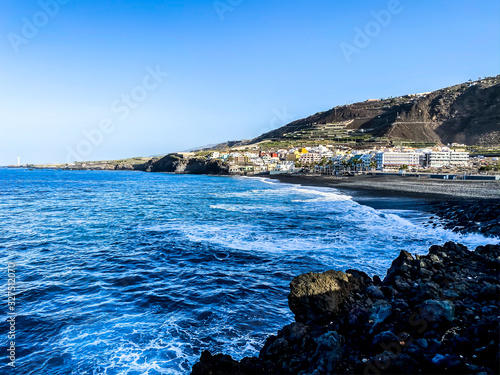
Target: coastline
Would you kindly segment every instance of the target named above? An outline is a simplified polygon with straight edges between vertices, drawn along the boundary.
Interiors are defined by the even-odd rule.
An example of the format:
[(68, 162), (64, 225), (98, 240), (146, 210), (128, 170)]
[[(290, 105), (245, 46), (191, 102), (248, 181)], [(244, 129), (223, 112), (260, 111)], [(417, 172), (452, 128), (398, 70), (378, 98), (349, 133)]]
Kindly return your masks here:
[(498, 309), (500, 287), (498, 277), (500, 266), (500, 245), (480, 246), (471, 251), (462, 245), (449, 242), (442, 246), (432, 245), (427, 255), (413, 255), (403, 250), (393, 262), (384, 280), (377, 276), (371, 278), (363, 272), (354, 270), (301, 274), (290, 283), (289, 305), (296, 321), (284, 327), (275, 335), (269, 336), (257, 357), (246, 357), (236, 362), (231, 356), (204, 351), (192, 370), (192, 375), (321, 374), (413, 374), (418, 373), (441, 374), (481, 374), (498, 373), (500, 369)]
[[(353, 200), (368, 205), (378, 202), (378, 208), (384, 208), (398, 200), (408, 208), (408, 200), (419, 202), (411, 209), (438, 207), (435, 212), (455, 230), (493, 235), (491, 245), (477, 247), (475, 251), (457, 243), (449, 242), (443, 246), (433, 245), (426, 256), (413, 255), (403, 250), (393, 262), (385, 278), (371, 277), (360, 271), (354, 270), (300, 274), (290, 283), (289, 306), (295, 317), (295, 322), (282, 328), (277, 334), (269, 336), (257, 357), (247, 357), (238, 362), (228, 355), (203, 352), (198, 363), (192, 367), (192, 375), (222, 375), (334, 373), (448, 373), (498, 373), (500, 369), (498, 311), (500, 287), (498, 276), (500, 265), (499, 225), (500, 191), (495, 191), (496, 184), (473, 181), (461, 185), (453, 181), (428, 181), (420, 185), (414, 180), (391, 175), (380, 178), (352, 177), (347, 180), (326, 177), (284, 174), (252, 176), (305, 186), (330, 187), (351, 195)], [(477, 213), (493, 223), (493, 228), (481, 228)], [(443, 213), (453, 211), (461, 206), (459, 216), (447, 217)]]
[(354, 202), (377, 209), (385, 209), (410, 210), (426, 212), (432, 214), (428, 223), (433, 226), (440, 225), (455, 232), (468, 233), (476, 233), (491, 237), (500, 237), (500, 184), (494, 181), (464, 181), (428, 180), (421, 183), (416, 178), (395, 176), (359, 176), (343, 179), (320, 176), (294, 175), (281, 174), (260, 176), (285, 183), (338, 189), (343, 194), (349, 195)]
[[(423, 175), (419, 177), (412, 175), (366, 174), (344, 177), (284, 173), (282, 174), (256, 174), (246, 176), (253, 178), (263, 178), (280, 181), (284, 183), (297, 184), (305, 186), (332, 187), (344, 192), (360, 192), (363, 196), (419, 198), (434, 201), (500, 199), (500, 180), (449, 180), (433, 178)], [(230, 174), (228, 170), (221, 168), (220, 163), (208, 164), (195, 159), (187, 161), (181, 157), (172, 159), (171, 154), (154, 163), (149, 163), (133, 165), (106, 164), (98, 163), (84, 167), (60, 168), (56, 166), (46, 166), (20, 167), (10, 166), (6, 168), (34, 169), (71, 170), (71, 171), (88, 170), (136, 171), (217, 176), (242, 176), (237, 174)]]
[(284, 183), (299, 184), (306, 186), (331, 187), (338, 189), (343, 192), (360, 192), (364, 195), (386, 197), (402, 197), (426, 199), (430, 201), (457, 200), (467, 200), (500, 199), (500, 182), (494, 181), (466, 181), (444, 180), (424, 178), (383, 175), (363, 175), (341, 178), (326, 176), (279, 174), (275, 175), (260, 175), (248, 176), (277, 180)]

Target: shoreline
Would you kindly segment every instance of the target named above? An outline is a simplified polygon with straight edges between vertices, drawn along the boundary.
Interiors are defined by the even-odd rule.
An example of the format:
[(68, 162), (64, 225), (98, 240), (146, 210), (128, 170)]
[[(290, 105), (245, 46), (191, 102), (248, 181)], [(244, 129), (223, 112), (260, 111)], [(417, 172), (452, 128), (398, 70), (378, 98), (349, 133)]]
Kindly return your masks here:
[[(500, 200), (500, 181), (492, 180), (446, 180), (426, 178), (419, 178), (412, 176), (388, 175), (361, 175), (345, 177), (339, 177), (283, 173), (285, 174), (259, 174), (245, 176), (252, 178), (264, 178), (292, 184), (299, 184), (305, 186), (330, 187), (337, 189), (343, 192), (358, 192), (365, 196), (376, 197), (399, 197), (424, 199), (431, 202), (440, 201), (463, 201), (488, 199), (493, 200)], [(126, 171), (149, 172), (141, 169), (115, 168), (111, 169), (103, 168), (60, 168), (52, 167), (48, 168), (32, 167), (6, 167), (12, 169), (60, 170), (65, 171)], [(177, 173), (181, 174), (188, 174), (214, 176), (239, 176), (241, 175), (200, 173)], [(173, 173), (165, 171), (152, 171), (156, 173)]]
[(440, 180), (427, 182), (424, 189), (415, 188), (415, 180), (406, 185), (406, 176), (402, 182), (400, 176), (387, 176), (374, 178), (370, 176), (349, 177), (351, 181), (347, 179), (337, 179), (319, 176), (287, 175), (282, 175), (266, 175), (261, 177), (277, 180), (282, 183), (298, 184), (302, 186), (310, 186), (332, 188), (337, 189), (340, 193), (348, 195), (357, 203), (377, 209), (410, 210), (425, 212), (431, 214), (428, 224), (433, 226), (440, 225), (455, 232), (466, 233), (476, 233), (489, 237), (500, 237), (500, 187), (497, 196), (490, 194), (492, 187), (500, 186), (493, 182), (468, 181), (466, 186), (458, 184), (458, 194), (456, 189), (450, 189), (450, 184), (457, 188), (457, 182)]
[(449, 241), (444, 246), (432, 245), (427, 255), (413, 255), (403, 249), (382, 279), (376, 275), (372, 278), (363, 272), (354, 270), (301, 274), (292, 280), (288, 297), (289, 307), (295, 316), (295, 321), (268, 337), (258, 356), (234, 360), (231, 356), (203, 351), (199, 361), (192, 368), (191, 375), (320, 374), (413, 374), (417, 373), (444, 374), (468, 373), (475, 374), (500, 373), (498, 310), (500, 284), (497, 276), (500, 265), (500, 245), (480, 246), (473, 250)]
[[(475, 251), (457, 243), (449, 242), (442, 246), (433, 245), (426, 256), (413, 255), (403, 250), (394, 261), (383, 279), (377, 276), (371, 278), (363, 272), (354, 270), (302, 274), (294, 278), (290, 285), (289, 306), (296, 320), (268, 338), (257, 356), (235, 361), (231, 356), (204, 351), (192, 370), (192, 375), (261, 374), (348, 373), (358, 374), (365, 373), (469, 373), (473, 374), (500, 373), (498, 312), (499, 294), (500, 245), (478, 246)], [(401, 189), (400, 185), (394, 186), (395, 178), (386, 178), (375, 185), (371, 179), (358, 179), (350, 182), (313, 176), (265, 175), (257, 176), (305, 186), (330, 187), (349, 192), (359, 192), (358, 198), (365, 197), (417, 198), (441, 205), (464, 205), (459, 217), (447, 218), (452, 225), (458, 223), (481, 224), (474, 215), (484, 215), (498, 223), (499, 200), (491, 200), (483, 183), (469, 184), (458, 193), (453, 189), (443, 194), (443, 189), (449, 189), (450, 185), (440, 181), (431, 185), (432, 189)]]
[(464, 201), (489, 199), (500, 200), (500, 183), (495, 181), (466, 181), (419, 179), (415, 177), (364, 175), (339, 178), (324, 176), (279, 174), (275, 175), (260, 175), (248, 176), (277, 180), (284, 183), (297, 184), (305, 186), (330, 187), (345, 192), (358, 192), (373, 197), (400, 197), (425, 199), (431, 202), (452, 201)]

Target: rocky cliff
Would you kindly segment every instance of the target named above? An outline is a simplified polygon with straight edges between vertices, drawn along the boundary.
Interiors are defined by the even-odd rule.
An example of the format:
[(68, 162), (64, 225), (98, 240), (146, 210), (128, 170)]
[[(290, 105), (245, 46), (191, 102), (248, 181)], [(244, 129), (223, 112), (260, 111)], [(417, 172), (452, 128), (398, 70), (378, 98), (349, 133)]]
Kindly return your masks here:
[(213, 374), (241, 375), (258, 374), (418, 374), (487, 374), (499, 372), (499, 295), (500, 245), (479, 246), (474, 252), (459, 244), (450, 242), (442, 246), (432, 246), (426, 256), (412, 255), (404, 250), (395, 260), (382, 281), (377, 275), (372, 278), (362, 272), (353, 270), (303, 274), (295, 278), (290, 285), (289, 305), (295, 316), (295, 322), (285, 327), (275, 335), (268, 338), (258, 357), (246, 358), (238, 362), (226, 355), (213, 355), (207, 351), (202, 354), (200, 362), (193, 367), (192, 375)]
[(152, 172), (167, 172), (174, 173), (197, 174), (220, 175), (229, 175), (229, 166), (221, 161), (219, 160), (210, 160), (203, 157), (187, 157), (181, 154), (169, 154), (157, 161), (153, 162), (146, 166), (145, 170)]

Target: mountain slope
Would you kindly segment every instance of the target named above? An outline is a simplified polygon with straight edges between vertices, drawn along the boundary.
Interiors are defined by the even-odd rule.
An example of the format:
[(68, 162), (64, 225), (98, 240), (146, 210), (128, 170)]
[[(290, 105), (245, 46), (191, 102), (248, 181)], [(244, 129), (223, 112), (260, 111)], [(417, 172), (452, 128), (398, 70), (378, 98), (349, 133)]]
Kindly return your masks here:
[(372, 100), (341, 106), (298, 120), (248, 141), (231, 142), (230, 146), (253, 144), (268, 140), (281, 140), (292, 139), (299, 140), (304, 137), (322, 139), (339, 139), (354, 131), (375, 137), (381, 137), (391, 140), (403, 140), (416, 142), (457, 143), (488, 146), (500, 144), (500, 76), (490, 77), (475, 82), (471, 81), (432, 92), (420, 94), (416, 94), (378, 100)]

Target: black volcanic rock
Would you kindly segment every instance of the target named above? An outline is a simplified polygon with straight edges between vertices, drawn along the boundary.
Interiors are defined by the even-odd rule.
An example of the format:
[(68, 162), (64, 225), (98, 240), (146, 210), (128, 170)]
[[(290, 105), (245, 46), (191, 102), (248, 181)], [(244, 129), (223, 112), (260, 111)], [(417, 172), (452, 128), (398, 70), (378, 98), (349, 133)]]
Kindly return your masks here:
[(220, 175), (229, 175), (229, 168), (226, 164), (219, 160), (192, 159), (190, 159), (187, 164), (184, 170), (184, 173), (191, 174), (197, 174)]
[(148, 172), (166, 172), (173, 173), (196, 174), (219, 175), (229, 175), (229, 166), (220, 160), (211, 160), (201, 157), (187, 157), (182, 154), (169, 154), (157, 161), (150, 164), (146, 169)]
[(456, 232), (467, 233), (481, 233), (487, 236), (500, 237), (500, 200), (482, 200), (474, 202), (444, 202), (435, 206), (434, 213), (441, 218), (445, 228), (450, 229)]
[(184, 161), (184, 157), (182, 155), (174, 154), (169, 154), (153, 163), (148, 167), (148, 171), (153, 172), (171, 172), (171, 173), (175, 172), (178, 166)]
[(422, 373), (445, 374), (487, 374), (499, 372), (499, 339), (500, 335), (499, 308), (499, 277), (500, 245), (479, 246), (474, 252), (462, 245), (449, 242), (442, 246), (433, 245), (426, 256), (412, 255), (404, 251), (394, 260), (384, 280), (377, 280), (376, 284), (364, 273), (351, 270), (345, 272), (329, 271), (320, 274), (310, 273), (298, 276), (292, 281), (289, 302), (298, 322), (286, 326), (274, 336), (268, 338), (258, 358), (245, 358), (238, 362), (227, 356), (204, 353), (193, 369), (193, 374), (350, 374), (407, 374)]
[(229, 356), (220, 354), (213, 357), (209, 351), (204, 351), (201, 356), (200, 362), (193, 366), (193, 374), (202, 374), (225, 375), (238, 375), (243, 373), (240, 370), (240, 364)]

